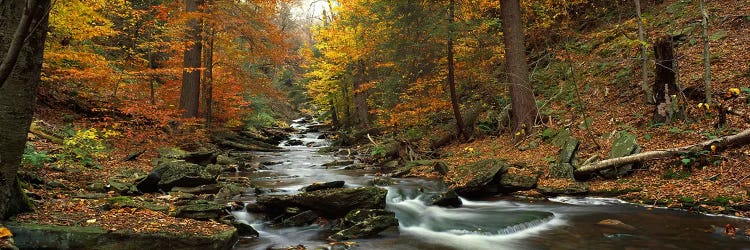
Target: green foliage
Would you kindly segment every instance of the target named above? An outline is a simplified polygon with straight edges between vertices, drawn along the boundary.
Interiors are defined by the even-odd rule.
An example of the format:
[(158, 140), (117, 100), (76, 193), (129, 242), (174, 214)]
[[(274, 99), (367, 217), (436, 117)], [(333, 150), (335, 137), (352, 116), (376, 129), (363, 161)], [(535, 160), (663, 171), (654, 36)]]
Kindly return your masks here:
[(695, 203), (695, 199), (690, 197), (679, 196), (678, 198), (677, 198), (679, 202), (684, 203)]
[(385, 157), (386, 152), (385, 147), (384, 147), (381, 145), (376, 145), (372, 150), (370, 153), (371, 156), (381, 157)]
[(55, 159), (45, 151), (37, 151), (32, 145), (27, 143), (24, 152), (22, 160), (22, 164), (28, 164), (34, 167), (41, 168), (46, 163), (52, 162)]

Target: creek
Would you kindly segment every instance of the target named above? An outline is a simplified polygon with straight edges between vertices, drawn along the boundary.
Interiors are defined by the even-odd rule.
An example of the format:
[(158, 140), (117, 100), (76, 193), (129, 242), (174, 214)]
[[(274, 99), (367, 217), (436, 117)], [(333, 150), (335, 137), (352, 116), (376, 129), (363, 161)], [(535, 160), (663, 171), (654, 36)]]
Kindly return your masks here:
[[(445, 190), (445, 186), (439, 180), (411, 179), (394, 179), (398, 183), (386, 187), (388, 191), (386, 209), (396, 213), (400, 226), (380, 233), (376, 238), (354, 240), (358, 243), (353, 249), (750, 249), (750, 238), (743, 236), (743, 231), (750, 228), (750, 220), (724, 216), (712, 216), (661, 208), (651, 208), (627, 203), (617, 199), (588, 197), (558, 197), (545, 200), (533, 200), (499, 196), (476, 200), (462, 199), (464, 205), (460, 208), (446, 208), (427, 205), (429, 198)], [(250, 177), (255, 186), (271, 192), (266, 195), (295, 194), (300, 188), (315, 182), (346, 181), (346, 187), (364, 186), (375, 177), (377, 170), (347, 170), (342, 167), (325, 168), (323, 164), (337, 160), (345, 160), (346, 156), (336, 156), (318, 153), (319, 149), (328, 145), (327, 141), (319, 138), (320, 132), (305, 132), (292, 135), (293, 139), (301, 140), (304, 144), (297, 146), (282, 146), (289, 151), (283, 152), (257, 153), (259, 162), (264, 162), (268, 169), (251, 172), (240, 172), (235, 175)], [(318, 224), (304, 227), (274, 228), (261, 215), (236, 210), (234, 216), (251, 224), (260, 234), (259, 238), (243, 239), (234, 249), (255, 249), (282, 248), (301, 244), (310, 249), (327, 244), (323, 230)], [(738, 226), (737, 236), (729, 237), (723, 234), (725, 224)], [(612, 219), (624, 222), (626, 226), (603, 226), (596, 223), (606, 219)], [(255, 194), (252, 190), (240, 198), (247, 203), (254, 203)], [(310, 124), (303, 124), (298, 120), (292, 126), (302, 131), (306, 130)]]

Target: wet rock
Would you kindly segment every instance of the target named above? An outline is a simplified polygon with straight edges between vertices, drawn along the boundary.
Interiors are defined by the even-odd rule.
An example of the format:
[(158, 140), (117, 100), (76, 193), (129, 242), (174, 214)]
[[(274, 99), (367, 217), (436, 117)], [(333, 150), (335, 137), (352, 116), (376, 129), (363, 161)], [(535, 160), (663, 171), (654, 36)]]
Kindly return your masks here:
[(259, 237), (259, 232), (250, 225), (244, 222), (239, 222), (241, 221), (234, 220), (231, 224), (235, 227), (239, 236), (246, 237)]
[(223, 165), (237, 164), (238, 162), (238, 160), (227, 155), (218, 155), (216, 159), (216, 164)]
[[(629, 133), (625, 131), (619, 131), (615, 136), (612, 148), (609, 154), (609, 159), (614, 158), (626, 156), (637, 153), (641, 153), (642, 149), (636, 142), (636, 136)], [(613, 168), (602, 170), (598, 173), (607, 178), (616, 178), (624, 176), (631, 172), (635, 166), (635, 164), (629, 164), (625, 165), (620, 165)]]
[(457, 208), (462, 206), (462, 202), (458, 195), (455, 191), (451, 190), (449, 190), (432, 199), (432, 205), (434, 205), (442, 207), (448, 207)]
[(336, 161), (326, 163), (321, 166), (328, 167), (341, 166), (345, 166), (354, 164), (354, 161), (347, 160), (345, 161), (340, 161), (336, 160)]
[(285, 142), (284, 146), (297, 146), (302, 145), (305, 143), (301, 140), (296, 139), (292, 139)]
[(216, 200), (223, 201), (230, 200), (234, 198), (235, 196), (243, 194), (244, 192), (248, 190), (247, 186), (240, 185), (233, 183), (220, 183), (219, 186), (220, 188), (218, 192), (216, 192)]
[(330, 236), (329, 239), (335, 241), (340, 241), (350, 239), (356, 239), (372, 237), (385, 230), (391, 227), (398, 226), (398, 221), (395, 217), (395, 213), (381, 209), (358, 209), (352, 211), (346, 215), (341, 225), (344, 229), (337, 232)]
[(319, 183), (314, 183), (308, 186), (306, 186), (300, 189), (300, 191), (310, 192), (313, 191), (328, 189), (337, 188), (341, 188), (345, 185), (345, 181), (335, 181), (331, 182)]
[(374, 179), (368, 182), (370, 185), (379, 186), (387, 186), (396, 184), (396, 180), (395, 182), (392, 178), (386, 177), (375, 177)]
[(309, 210), (312, 210), (321, 215), (328, 218), (337, 218), (346, 215), (349, 211), (359, 208), (384, 208), (387, 190), (376, 187), (361, 187), (357, 188), (344, 188), (321, 190), (303, 193), (295, 195), (269, 196), (262, 196), (257, 198), (257, 206), (272, 217), (280, 216), (287, 207), (298, 207)]
[(500, 181), (500, 187), (503, 192), (512, 192), (525, 190), (529, 190), (535, 187), (538, 180), (539, 174), (531, 171), (515, 167), (509, 167), (506, 173), (502, 174)]
[(626, 230), (631, 231), (635, 230), (636, 228), (630, 225), (626, 224), (619, 220), (613, 219), (606, 219), (598, 222), (597, 225), (602, 226), (604, 226), (613, 228)]
[(189, 218), (199, 220), (219, 219), (223, 213), (223, 207), (215, 202), (203, 200), (191, 200), (182, 205), (178, 206), (174, 212), (173, 212), (172, 216), (180, 218)]
[(499, 182), (501, 177), (507, 170), (510, 166), (507, 161), (499, 159), (489, 159), (479, 161), (458, 167), (457, 173), (460, 179), (466, 178), (471, 179), (465, 184), (454, 189), (456, 193), (462, 196), (479, 196), (496, 194), (500, 192), (499, 187)]
[(303, 226), (311, 224), (317, 220), (320, 216), (316, 213), (315, 212), (310, 210), (306, 210), (293, 216), (283, 220), (281, 225), (287, 226), (291, 226), (296, 227)]

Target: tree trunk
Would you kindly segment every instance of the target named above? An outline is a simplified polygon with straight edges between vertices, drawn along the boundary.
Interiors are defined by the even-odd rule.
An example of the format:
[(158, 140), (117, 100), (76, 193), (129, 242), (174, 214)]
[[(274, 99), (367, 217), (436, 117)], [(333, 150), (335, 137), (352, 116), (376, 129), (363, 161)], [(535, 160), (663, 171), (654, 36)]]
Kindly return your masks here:
[(709, 15), (707, 10), (705, 4), (704, 0), (699, 0), (701, 15), (702, 13), (702, 37), (704, 49), (703, 54), (704, 58), (704, 75), (706, 103), (710, 105), (712, 101), (712, 97), (711, 80), (712, 80), (710, 66), (710, 61), (709, 38), (708, 32), (709, 20)]
[(641, 87), (644, 92), (645, 97), (645, 101), (647, 104), (651, 103), (655, 103), (653, 92), (649, 86), (648, 82), (647, 61), (648, 63), (646, 51), (644, 29), (642, 19), (641, 11), (640, 0), (634, 0), (636, 9), (638, 28), (638, 34), (640, 46), (641, 60), (641, 68), (642, 72), (641, 77)]
[[(188, 31), (188, 38), (190, 42), (184, 53), (182, 85), (180, 99), (179, 108), (183, 110), (183, 117), (190, 118), (198, 117), (200, 98), (200, 81), (201, 74), (200, 70), (201, 64), (201, 29), (200, 20), (194, 18), (187, 21)], [(203, 1), (201, 0), (185, 0), (185, 10), (187, 13), (196, 12)]]
[(750, 128), (737, 134), (703, 142), (696, 144), (683, 147), (651, 151), (600, 161), (590, 165), (586, 165), (579, 168), (575, 171), (577, 175), (580, 174), (584, 174), (617, 166), (635, 163), (667, 157), (674, 157), (686, 153), (704, 150), (710, 150), (713, 145), (715, 151), (722, 151), (731, 148), (735, 148), (750, 144)]
[(332, 123), (333, 128), (339, 128), (341, 124), (340, 123), (338, 116), (337, 111), (335, 104), (335, 103), (332, 97), (329, 97), (329, 103), (331, 115)]
[(675, 101), (671, 96), (679, 91), (675, 83), (675, 73), (673, 69), (674, 55), (672, 41), (671, 37), (666, 36), (659, 39), (654, 46), (656, 60), (655, 79), (653, 89), (655, 96), (656, 108), (654, 114), (654, 121), (658, 123), (670, 123), (676, 109), (673, 102)]
[(537, 113), (537, 109), (531, 85), (529, 81), (529, 76), (528, 67), (526, 62), (523, 32), (523, 27), (520, 15), (520, 7), (519, 0), (502, 0), (501, 5), (501, 11), (503, 23), (503, 32), (505, 48), (506, 66), (506, 70), (510, 84), (511, 108), (511, 128), (513, 132), (518, 135), (517, 139), (523, 137), (526, 132), (527, 134), (534, 124)]
[(455, 0), (450, 0), (449, 6), (449, 10), (448, 29), (449, 30), (448, 37), (447, 45), (448, 63), (448, 74), (447, 78), (448, 82), (453, 112), (456, 120), (456, 132), (457, 136), (461, 138), (468, 139), (464, 132), (463, 122), (457, 96), (455, 84), (455, 68), (454, 63), (453, 42), (454, 28), (453, 30), (454, 17)]
[(357, 76), (354, 80), (354, 99), (358, 125), (365, 129), (369, 128), (370, 123), (369, 118), (369, 108), (367, 102), (367, 90), (361, 89), (363, 84), (366, 83), (367, 79), (365, 74), (366, 70), (365, 67), (365, 63), (363, 59), (359, 59), (357, 68), (358, 68)]
[(204, 67), (205, 69), (203, 79), (203, 102), (205, 123), (205, 127), (209, 129), (211, 128), (212, 118), (212, 108), (213, 102), (212, 98), (213, 94), (213, 77), (212, 73), (213, 67), (213, 51), (215, 31), (211, 28), (208, 35), (207, 44), (204, 53)]
[[(44, 46), (47, 30), (47, 24), (46, 12), (51, 4), (49, 0), (26, 1), (22, 0), (6, 0), (0, 2), (0, 32), (0, 51), (5, 52), (12, 46), (13, 35), (20, 24), (22, 16), (28, 16), (29, 22), (26, 32), (28, 39), (21, 46), (18, 52), (18, 60), (11, 66), (12, 70), (0, 90), (0, 221), (16, 214), (30, 209), (17, 180), (16, 174), (20, 164), (34, 110), (35, 99), (40, 76)], [(14, 55), (11, 53), (2, 55), (3, 58)], [(29, 8), (25, 8), (27, 4)]]

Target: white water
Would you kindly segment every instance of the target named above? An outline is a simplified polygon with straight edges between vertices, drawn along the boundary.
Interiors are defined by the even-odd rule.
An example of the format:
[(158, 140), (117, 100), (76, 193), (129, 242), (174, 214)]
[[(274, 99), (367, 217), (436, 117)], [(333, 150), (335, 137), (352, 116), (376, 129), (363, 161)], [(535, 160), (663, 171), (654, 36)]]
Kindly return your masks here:
[[(702, 248), (725, 249), (748, 249), (750, 240), (741, 237), (729, 238), (721, 235), (722, 226), (732, 222), (739, 228), (750, 228), (749, 222), (732, 218), (697, 215), (684, 212), (658, 209), (650, 210), (615, 199), (583, 197), (559, 197), (544, 201), (525, 201), (501, 200), (473, 201), (462, 199), (462, 208), (446, 208), (428, 205), (429, 199), (446, 188), (440, 182), (417, 179), (396, 179), (400, 183), (388, 187), (387, 209), (395, 212), (399, 220), (399, 230), (384, 231), (379, 238), (356, 240), (358, 244), (355, 249), (576, 249), (648, 249), (653, 248), (668, 249)], [(313, 132), (305, 134), (296, 134), (292, 139), (302, 140), (304, 144), (300, 146), (282, 146), (290, 152), (272, 153), (257, 153), (260, 157), (259, 161), (281, 162), (267, 167), (270, 169), (249, 174), (255, 185), (275, 189), (272, 194), (288, 194), (297, 193), (300, 187), (316, 182), (345, 180), (348, 187), (366, 185), (376, 171), (327, 169), (321, 164), (345, 158), (316, 153), (321, 145), (328, 145), (327, 140), (317, 139), (320, 133)], [(270, 247), (281, 248), (301, 244), (310, 249), (326, 244), (323, 227), (314, 224), (306, 227), (272, 228), (263, 217), (242, 211), (232, 212), (237, 218), (250, 224), (260, 233), (260, 237), (239, 245), (235, 249), (265, 249)], [(617, 219), (635, 227), (636, 231), (624, 231), (595, 225), (602, 219)], [(307, 125), (295, 123), (292, 127), (302, 130), (306, 130)]]

